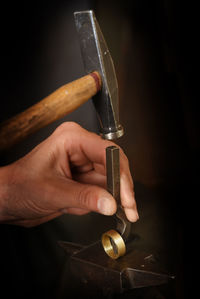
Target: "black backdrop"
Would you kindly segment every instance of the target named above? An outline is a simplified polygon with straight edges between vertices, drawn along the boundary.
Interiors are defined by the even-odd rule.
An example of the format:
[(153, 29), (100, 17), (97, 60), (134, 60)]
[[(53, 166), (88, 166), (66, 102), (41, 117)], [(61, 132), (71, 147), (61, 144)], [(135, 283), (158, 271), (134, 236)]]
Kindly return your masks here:
[[(60, 86), (77, 78), (84, 74), (72, 13), (77, 10), (94, 9), (112, 54), (116, 68), (120, 92), (120, 108), (121, 120), (125, 128), (126, 134), (119, 142), (127, 154), (134, 178), (136, 195), (141, 220), (134, 226), (134, 230), (143, 236), (144, 241), (143, 246), (157, 251), (163, 251), (170, 263), (174, 262), (178, 277), (173, 294), (174, 298), (186, 298), (186, 289), (192, 291), (189, 282), (194, 279), (191, 259), (195, 256), (197, 236), (195, 234), (198, 197), (195, 192), (199, 176), (199, 150), (198, 125), (199, 121), (197, 105), (198, 89), (198, 76), (195, 71), (197, 62), (198, 19), (196, 15), (197, 7), (177, 1), (117, 1), (49, 1), (15, 1), (1, 3), (1, 108), (0, 119), (4, 120), (27, 108), (53, 91)], [(66, 256), (57, 243), (59, 239), (88, 244), (97, 239), (106, 228), (110, 226), (110, 219), (94, 214), (84, 217), (64, 216), (35, 228), (28, 229), (0, 224), (1, 274), (3, 278), (0, 283), (5, 292), (2, 298), (20, 297), (33, 298), (47, 297), (52, 298), (67, 297), (69, 288), (62, 287), (66, 279), (71, 280), (66, 273)], [(43, 129), (9, 151), (1, 157), (1, 164), (5, 165), (24, 155), (39, 142), (48, 136), (61, 122), (71, 120), (76, 121), (89, 130), (97, 132), (98, 126), (94, 109), (90, 101), (72, 114)]]

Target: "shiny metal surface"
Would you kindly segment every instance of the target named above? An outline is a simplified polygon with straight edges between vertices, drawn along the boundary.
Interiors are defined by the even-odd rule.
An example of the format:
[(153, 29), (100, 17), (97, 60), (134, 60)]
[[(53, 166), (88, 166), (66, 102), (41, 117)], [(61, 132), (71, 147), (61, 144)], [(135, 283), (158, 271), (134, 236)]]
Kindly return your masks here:
[(102, 235), (102, 243), (104, 250), (108, 256), (109, 256), (113, 259), (117, 259), (121, 256), (123, 256), (126, 252), (126, 246), (122, 237), (121, 236), (117, 231), (113, 230), (110, 230), (108, 231)]
[(92, 10), (88, 10), (74, 13), (76, 27), (78, 33), (82, 57), (84, 66), (86, 73), (97, 71), (101, 75), (102, 81), (102, 88), (100, 92), (93, 98), (94, 105), (96, 109), (98, 116), (101, 128), (101, 134), (103, 138), (108, 139), (115, 139), (123, 135), (123, 129), (119, 122), (118, 97), (118, 85), (113, 62), (111, 56), (104, 38), (94, 13)]
[(106, 157), (107, 179), (107, 189), (113, 196), (117, 202), (117, 211), (115, 215), (117, 220), (117, 226), (116, 228), (123, 238), (125, 242), (130, 234), (131, 228), (131, 224), (128, 220), (126, 216), (122, 206), (121, 207), (120, 192), (120, 163), (119, 148), (115, 146), (111, 146), (106, 148)]

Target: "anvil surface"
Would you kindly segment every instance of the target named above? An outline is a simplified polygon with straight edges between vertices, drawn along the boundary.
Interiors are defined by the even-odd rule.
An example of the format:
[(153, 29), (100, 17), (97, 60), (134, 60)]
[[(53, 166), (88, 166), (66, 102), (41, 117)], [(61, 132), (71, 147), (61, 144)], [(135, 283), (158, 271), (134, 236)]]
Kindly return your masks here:
[[(101, 242), (99, 241), (89, 246), (77, 248), (74, 248), (74, 252), (71, 256), (71, 271), (83, 284), (88, 285), (89, 290), (102, 290), (103, 293), (121, 293), (126, 290), (163, 284), (168, 282), (173, 277), (162, 271), (158, 265), (158, 262), (152, 254), (149, 254), (134, 248), (134, 238), (133, 241), (129, 241), (126, 255), (117, 260), (113, 260), (105, 254)], [(60, 244), (67, 252), (71, 251), (72, 247), (69, 242), (60, 242)]]
[[(166, 201), (171, 193), (165, 189), (164, 190), (146, 189), (136, 184), (140, 220), (136, 223), (132, 223), (131, 235), (131, 239), (127, 241), (127, 252), (125, 256), (121, 257), (117, 260), (113, 260), (106, 255), (100, 242), (96, 242), (100, 237), (102, 232), (111, 229), (115, 229), (115, 222), (112, 218), (95, 214), (85, 216), (84, 219), (90, 219), (87, 223), (87, 242), (85, 242), (85, 234), (80, 232), (80, 223), (76, 229), (76, 234), (81, 234), (79, 238), (73, 236), (69, 242), (62, 242), (61, 246), (67, 254), (66, 262), (62, 284), (70, 291), (72, 295), (85, 293), (85, 298), (89, 298), (88, 294), (97, 297), (97, 290), (103, 288), (105, 293), (114, 290), (115, 294), (113, 298), (157, 298), (156, 296), (169, 299), (175, 298), (175, 288), (178, 287), (177, 266), (178, 261), (177, 256), (177, 247), (176, 230), (172, 215), (171, 202), (168, 200), (169, 208), (166, 208)], [(177, 278), (171, 279), (172, 273)], [(73, 283), (71, 273), (73, 273)], [(99, 298), (105, 297), (103, 294)], [(59, 240), (67, 240), (63, 238)], [(78, 245), (77, 243), (85, 245)]]

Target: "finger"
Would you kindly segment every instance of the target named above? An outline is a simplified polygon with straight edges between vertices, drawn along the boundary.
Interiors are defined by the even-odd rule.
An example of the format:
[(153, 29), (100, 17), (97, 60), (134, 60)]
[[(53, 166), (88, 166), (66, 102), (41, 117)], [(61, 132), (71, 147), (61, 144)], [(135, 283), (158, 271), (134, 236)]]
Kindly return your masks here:
[(87, 184), (96, 185), (101, 187), (105, 189), (106, 189), (106, 176), (98, 173), (94, 170), (86, 173), (78, 174), (73, 175), (73, 177), (76, 181)]
[(121, 193), (121, 200), (122, 206), (123, 206), (127, 217), (129, 221), (134, 222), (138, 220), (139, 218), (134, 192), (133, 187), (132, 181), (130, 181), (130, 177), (123, 173), (122, 173), (120, 177)]
[(101, 164), (95, 163), (93, 165), (95, 171), (100, 174), (105, 175), (106, 175), (106, 166)]
[(93, 164), (92, 162), (89, 162), (81, 166), (75, 166), (73, 167), (72, 165), (72, 171), (74, 177), (74, 174), (79, 173), (85, 173), (90, 171), (94, 169)]
[[(80, 166), (89, 161), (93, 163), (97, 163), (105, 165), (105, 149), (107, 146), (114, 145), (114, 143), (110, 141), (102, 139), (99, 135), (88, 131), (83, 128), (77, 124), (72, 122), (68, 122), (63, 124), (54, 132), (59, 132), (59, 138), (62, 139), (64, 144), (66, 144), (66, 150), (71, 160), (76, 166)], [(50, 137), (53, 138), (54, 134)]]
[(81, 165), (83, 166), (76, 166), (72, 168), (72, 171), (75, 173), (83, 173), (88, 172), (92, 170), (95, 170), (96, 172), (105, 176), (106, 175), (106, 171), (105, 166), (97, 163), (87, 162), (88, 163)]
[(81, 216), (82, 215), (88, 214), (90, 211), (86, 209), (74, 208), (64, 208), (66, 209), (62, 209), (61, 212), (65, 214), (70, 214), (77, 215)]
[(137, 208), (135, 197), (133, 180), (131, 174), (129, 164), (129, 162), (126, 155), (125, 154), (121, 148), (120, 151), (120, 185), (121, 189), (120, 191), (121, 199), (121, 203), (124, 208), (126, 215), (129, 220), (129, 221), (133, 222), (137, 221), (139, 217), (138, 213)]
[(48, 188), (50, 188), (48, 194), (50, 197), (47, 202), (49, 206), (51, 202), (51, 210), (58, 210), (71, 208), (75, 208), (84, 209), (90, 211), (98, 212), (105, 215), (113, 215), (116, 211), (116, 204), (115, 200), (110, 193), (103, 188), (94, 185), (84, 184), (68, 179), (64, 178), (60, 178), (55, 184), (55, 180), (48, 183)]

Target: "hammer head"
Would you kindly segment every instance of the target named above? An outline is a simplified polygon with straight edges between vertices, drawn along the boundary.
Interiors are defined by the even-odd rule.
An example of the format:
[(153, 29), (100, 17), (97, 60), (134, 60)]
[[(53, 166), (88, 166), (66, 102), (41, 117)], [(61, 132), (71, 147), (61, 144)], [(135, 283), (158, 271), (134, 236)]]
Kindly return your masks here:
[(93, 98), (94, 105), (96, 109), (100, 124), (101, 128), (101, 134), (103, 138), (108, 139), (115, 139), (123, 135), (123, 129), (119, 122), (118, 95), (118, 85), (113, 62), (109, 51), (98, 23), (92, 10), (87, 11), (75, 12), (74, 14), (76, 26), (79, 38), (83, 62), (86, 73), (90, 73), (96, 71), (100, 74), (102, 81), (102, 88), (100, 92)]

